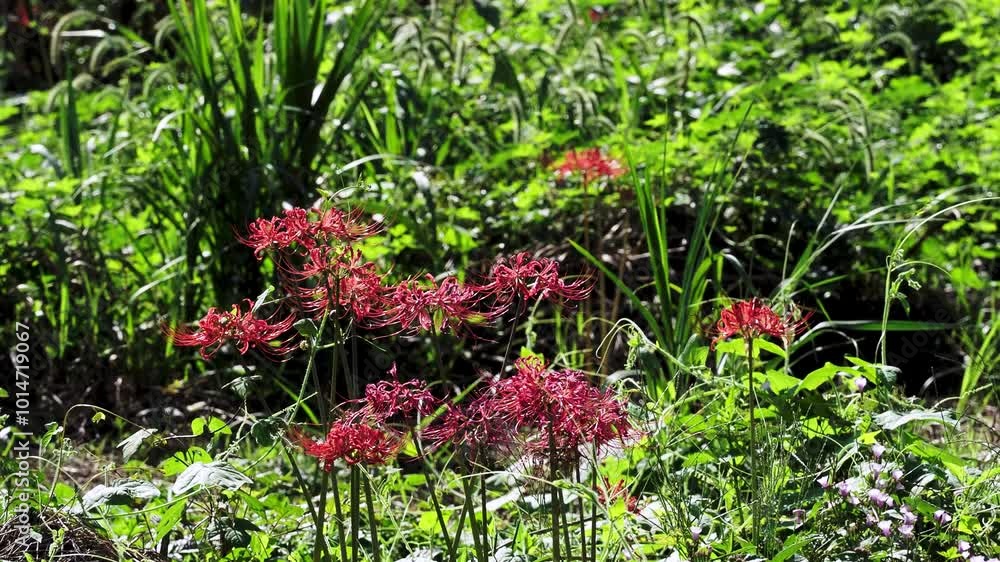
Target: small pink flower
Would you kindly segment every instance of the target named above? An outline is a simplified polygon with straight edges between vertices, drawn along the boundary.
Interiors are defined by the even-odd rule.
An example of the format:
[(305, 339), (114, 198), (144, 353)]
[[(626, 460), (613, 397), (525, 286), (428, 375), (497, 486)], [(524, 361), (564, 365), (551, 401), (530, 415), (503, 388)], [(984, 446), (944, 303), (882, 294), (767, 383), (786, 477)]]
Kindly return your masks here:
[(914, 514), (909, 506), (903, 505), (900, 509), (903, 519), (904, 525), (908, 525), (912, 526), (916, 524), (918, 518), (916, 514)]
[(868, 497), (877, 507), (882, 508), (886, 506), (892, 506), (892, 499), (889, 495), (882, 491), (877, 489), (871, 489), (868, 493)]
[(886, 450), (884, 446), (876, 442), (871, 448), (872, 454), (876, 461), (880, 460)]
[(905, 538), (912, 538), (914, 534), (914, 526), (911, 524), (907, 524), (905, 523), (899, 527), (899, 534)]
[(946, 525), (952, 521), (952, 517), (949, 513), (942, 509), (938, 509), (933, 515), (935, 522), (942, 526)]
[(881, 532), (885, 537), (889, 537), (892, 533), (892, 526), (891, 522), (885, 520), (881, 520), (877, 525)]
[(892, 470), (891, 475), (892, 478), (894, 482), (900, 482), (904, 475), (904, 474), (902, 470), (897, 468), (897, 469)]
[(835, 484), (838, 492), (842, 497), (846, 497), (853, 491), (854, 487), (849, 481), (840, 481)]
[(700, 538), (703, 531), (702, 527), (698, 526), (692, 526), (690, 529), (692, 541), (694, 542), (698, 542)]
[(825, 490), (830, 487), (830, 477), (825, 475), (817, 479), (816, 481), (821, 488)]
[(358, 415), (372, 418), (381, 424), (392, 423), (413, 427), (420, 418), (425, 418), (434, 413), (441, 404), (440, 400), (433, 396), (423, 381), (415, 380), (402, 382), (397, 378), (395, 363), (389, 372), (392, 378), (367, 385), (364, 399), (355, 401), (361, 404)]
[(864, 377), (858, 377), (853, 380), (853, 384), (857, 392), (863, 392), (867, 384), (867, 379)]
[(248, 233), (245, 237), (237, 235), (237, 239), (243, 244), (253, 249), (255, 257), (259, 260), (263, 258), (265, 252), (270, 249), (283, 250), (295, 244), (299, 245), (306, 249), (310, 249), (315, 246), (315, 242), (310, 235), (310, 226), (307, 210), (299, 208), (293, 208), (284, 210), (284, 216), (280, 217), (262, 218), (256, 219), (248, 225)]

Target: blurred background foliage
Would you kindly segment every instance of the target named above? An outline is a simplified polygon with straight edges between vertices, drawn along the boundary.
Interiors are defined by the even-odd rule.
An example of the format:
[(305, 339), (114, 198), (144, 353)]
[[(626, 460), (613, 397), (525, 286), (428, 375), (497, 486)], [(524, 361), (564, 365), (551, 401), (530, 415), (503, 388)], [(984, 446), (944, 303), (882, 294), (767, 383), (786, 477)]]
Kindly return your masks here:
[[(670, 350), (702, 336), (719, 296), (777, 295), (800, 302), (836, 327), (800, 350), (803, 361), (819, 363), (846, 352), (874, 358), (885, 296), (893, 297), (886, 350), (908, 392), (937, 397), (997, 381), (997, 205), (1000, 79), (999, 6), (990, 0), (870, 2), (752, 2), (372, 1), (341, 4), (319, 0), (118, 2), (6, 1), (0, 114), (2, 238), (0, 311), (33, 326), (38, 378), (53, 409), (84, 400), (131, 412), (197, 388), (202, 398), (244, 365), (232, 355), (218, 357), (210, 370), (166, 345), (160, 326), (194, 320), (206, 309), (253, 297), (272, 278), (272, 265), (258, 264), (233, 236), (251, 219), (310, 204), (323, 194), (386, 218), (388, 245), (373, 249), (400, 277), (445, 269), (476, 276), (495, 255), (527, 249), (564, 259), (569, 272), (585, 266), (587, 253), (635, 293), (631, 297), (601, 273), (598, 298), (571, 317), (543, 319), (547, 345), (592, 368), (609, 323), (632, 317), (652, 336), (655, 324), (687, 327)], [(631, 174), (599, 186), (556, 177), (552, 168), (569, 148), (599, 147), (628, 165)], [(887, 257), (906, 263), (886, 295)], [(398, 358), (416, 372), (427, 359), (417, 351)], [(909, 237), (914, 220), (944, 210)], [(12, 338), (12, 320), (0, 326), (3, 340)], [(488, 354), (475, 365), (496, 369)], [(672, 295), (687, 299), (671, 310)], [(621, 342), (607, 353), (625, 353)]]

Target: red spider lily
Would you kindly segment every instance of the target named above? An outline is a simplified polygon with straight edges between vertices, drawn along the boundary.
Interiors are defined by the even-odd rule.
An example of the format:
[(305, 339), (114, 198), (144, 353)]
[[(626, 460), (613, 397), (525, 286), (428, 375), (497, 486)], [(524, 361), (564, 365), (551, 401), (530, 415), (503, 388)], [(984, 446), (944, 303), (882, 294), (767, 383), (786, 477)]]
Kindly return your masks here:
[(516, 442), (516, 427), (504, 420), (501, 412), (493, 407), (491, 395), (481, 394), (465, 407), (449, 406), (447, 411), (433, 424), (422, 432), (423, 439), (430, 443), (430, 448), (435, 449), (450, 444), (460, 449), (468, 461), (484, 463), (514, 451)]
[(497, 407), (516, 427), (528, 430), (531, 434), (525, 442), (525, 450), (537, 457), (545, 457), (555, 452), (559, 465), (575, 462), (585, 444), (600, 448), (614, 440), (623, 438), (632, 431), (624, 402), (617, 399), (610, 390), (602, 391), (589, 382), (584, 373), (572, 370), (553, 371), (546, 369), (540, 360), (520, 359), (515, 364), (517, 372), (513, 377), (496, 382), (493, 389)]
[(336, 460), (342, 459), (349, 465), (382, 465), (389, 461), (403, 445), (398, 435), (366, 424), (350, 420), (340, 420), (333, 423), (323, 441), (316, 441), (295, 430), (290, 436), (307, 454), (320, 460), (325, 471), (330, 472)]
[(280, 336), (290, 330), (295, 319), (292, 314), (272, 324), (271, 318), (265, 319), (253, 317), (253, 301), (246, 299), (248, 310), (244, 313), (239, 306), (235, 304), (228, 312), (220, 312), (214, 307), (199, 321), (197, 330), (164, 328), (167, 334), (177, 346), (199, 347), (201, 356), (207, 360), (211, 359), (222, 345), (232, 340), (241, 354), (246, 354), (251, 347), (257, 349), (273, 358), (281, 356), (295, 348), (288, 340), (279, 341)]
[(597, 486), (596, 491), (599, 502), (609, 506), (615, 504), (620, 498), (625, 501), (627, 511), (634, 514), (639, 513), (638, 503), (639, 498), (630, 494), (624, 480), (619, 480), (612, 486), (606, 478), (603, 478), (605, 484)]
[(306, 210), (299, 208), (292, 208), (284, 211), (284, 217), (260, 218), (255, 220), (248, 225), (249, 234), (245, 237), (237, 236), (238, 240), (243, 244), (253, 249), (255, 257), (260, 260), (268, 249), (283, 250), (295, 244), (301, 245), (307, 249), (315, 247), (315, 242), (310, 234), (312, 230)]
[[(350, 243), (373, 235), (381, 230), (381, 223), (362, 224), (360, 210), (346, 212), (333, 208), (323, 211), (316, 207), (310, 211), (300, 208), (292, 208), (284, 211), (283, 217), (259, 218), (248, 225), (248, 236), (238, 238), (241, 243), (254, 249), (255, 255), (259, 260), (268, 249), (285, 250), (295, 245), (309, 251), (319, 245), (336, 241)], [(310, 212), (318, 217), (314, 220), (310, 219)]]
[(587, 298), (592, 288), (592, 281), (588, 276), (569, 282), (560, 277), (558, 261), (546, 258), (535, 258), (525, 251), (508, 258), (499, 258), (491, 268), (487, 283), (477, 288), (482, 293), (494, 296), (498, 303), (505, 305), (518, 298), (525, 302), (537, 298), (542, 298), (561, 301), (579, 301)]
[(481, 323), (493, 317), (496, 312), (475, 310), (481, 299), (475, 287), (462, 284), (454, 277), (447, 277), (438, 285), (431, 275), (427, 275), (427, 288), (414, 279), (404, 281), (397, 285), (388, 296), (387, 325), (398, 325), (401, 331), (415, 332), (421, 330), (427, 331), (460, 333), (465, 331), (469, 324)]
[(734, 336), (738, 336), (748, 341), (764, 335), (780, 338), (787, 345), (794, 336), (805, 330), (812, 313), (807, 313), (800, 318), (796, 319), (790, 314), (781, 317), (759, 299), (754, 299), (735, 302), (731, 307), (722, 311), (716, 327), (717, 336), (713, 340), (711, 344), (712, 349), (719, 341), (728, 339)]
[(434, 413), (441, 404), (440, 400), (433, 396), (423, 381), (413, 380), (402, 382), (397, 377), (395, 364), (390, 370), (391, 380), (385, 380), (367, 385), (362, 408), (357, 412), (362, 416), (371, 417), (381, 425), (398, 419), (404, 424), (411, 427), (416, 423), (418, 417), (427, 417)]
[(298, 266), (284, 264), (281, 269), (292, 283), (289, 292), (299, 300), (304, 311), (318, 315), (326, 311), (338, 311), (342, 317), (349, 315), (360, 325), (371, 327), (379, 325), (379, 319), (384, 316), (387, 303), (387, 289), (383, 284), (384, 274), (377, 272), (377, 265), (363, 260), (361, 252), (349, 248), (332, 252), (325, 248), (315, 248), (309, 252), (308, 261)]
[(499, 450), (506, 453), (519, 448), (540, 459), (547, 458), (559, 467), (566, 467), (579, 460), (585, 445), (601, 448), (614, 440), (619, 440), (632, 432), (624, 402), (617, 400), (610, 391), (602, 391), (587, 381), (585, 373), (567, 370), (557, 372), (547, 369), (541, 359), (521, 359), (516, 362), (517, 373), (513, 377), (492, 381), (464, 410), (450, 410), (440, 425), (425, 433), (437, 446), (446, 442), (464, 446), (474, 455), (485, 450)]
[(618, 161), (605, 155), (597, 147), (580, 151), (570, 150), (564, 155), (563, 162), (556, 170), (557, 174), (563, 178), (576, 174), (581, 174), (585, 182), (589, 183), (600, 178), (614, 179), (622, 175), (627, 171)]
[(317, 234), (321, 234), (344, 242), (355, 241), (370, 237), (381, 231), (383, 225), (378, 222), (365, 224), (361, 220), (362, 213), (359, 208), (349, 212), (345, 212), (335, 208), (331, 208), (325, 211), (315, 210), (319, 215), (318, 221), (314, 223), (314, 230)]

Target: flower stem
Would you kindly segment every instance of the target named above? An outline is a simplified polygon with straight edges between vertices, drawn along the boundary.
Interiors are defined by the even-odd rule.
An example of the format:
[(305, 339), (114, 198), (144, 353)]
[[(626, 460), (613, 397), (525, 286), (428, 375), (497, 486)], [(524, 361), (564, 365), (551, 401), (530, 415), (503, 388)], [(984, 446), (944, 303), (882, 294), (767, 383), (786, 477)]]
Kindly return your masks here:
[(450, 555), (449, 562), (456, 562), (457, 558), (456, 554), (458, 549), (459, 542), (461, 538), (463, 528), (467, 514), (468, 514), (469, 502), (465, 501), (461, 512), (459, 518), (455, 536), (450, 548)]
[(359, 558), (359, 554), (360, 500), (359, 468), (355, 465), (350, 467), (350, 483), (351, 523), (351, 556), (352, 562), (357, 562)]
[(557, 479), (556, 455), (554, 433), (550, 423), (548, 430), (549, 450), (551, 504), (551, 514), (552, 558), (553, 562), (560, 562), (561, 558), (559, 529), (561, 505), (561, 494), (555, 483)]
[[(593, 502), (591, 508), (591, 537), (591, 562), (597, 562), (597, 556), (597, 502)], [(597, 490), (598, 480), (596, 462), (596, 449), (594, 452), (594, 461), (592, 479), (592, 489)]]
[(286, 426), (292, 422), (304, 398), (307, 385), (311, 375), (315, 368), (315, 358), (317, 353), (320, 348), (319, 344), (319, 340), (325, 328), (328, 316), (328, 313), (324, 313), (321, 320), (317, 333), (312, 340), (309, 351), (309, 355), (306, 369), (300, 389), (294, 405), (285, 420)]
[(369, 523), (369, 527), (371, 535), (372, 547), (374, 558), (374, 562), (381, 562), (381, 557), (380, 546), (378, 532), (378, 528), (375, 515), (374, 498), (371, 482), (371, 475), (367, 472), (364, 476), (365, 491)]
[(474, 498), (475, 494), (472, 488), (470, 477), (462, 478), (465, 500), (465, 508), (469, 513), (469, 519), (478, 561), (481, 562), (489, 562), (485, 550), (480, 538), (481, 533), (475, 511), (474, 502)]
[(485, 551), (489, 553), (491, 550), (488, 534), (489, 534), (487, 504), (487, 490), (484, 473), (480, 473), (479, 478), (482, 524), (481, 522), (482, 542)]
[[(579, 531), (581, 547), (581, 561), (586, 562), (587, 558), (587, 533), (583, 499), (582, 495), (578, 495), (579, 525)], [(579, 464), (576, 465), (575, 472), (576, 481), (582, 488), (583, 484), (581, 477), (581, 473)]]
[(316, 540), (314, 544), (313, 557), (314, 562), (319, 562), (322, 560), (321, 555), (321, 543), (325, 550), (325, 528), (326, 506), (326, 500), (329, 475), (323, 468), (319, 468), (322, 475), (321, 480), (319, 499), (318, 511), (316, 523)]
[(751, 524), (752, 540), (755, 551), (759, 549), (759, 512), (757, 488), (758, 488), (757, 449), (756, 420), (755, 411), (757, 400), (754, 383), (753, 338), (745, 338), (747, 355), (748, 375), (749, 425), (749, 433), (750, 441), (748, 453), (750, 478), (749, 479), (749, 497), (751, 512)]
[(335, 506), (335, 513), (337, 525), (338, 538), (341, 555), (341, 561), (347, 562), (347, 546), (346, 533), (344, 525), (345, 521), (339, 491), (339, 482), (335, 471), (332, 471), (333, 491)]
[[(413, 442), (416, 448), (418, 457), (423, 460), (422, 466), (425, 480), (438, 523), (441, 529), (442, 537), (448, 551), (448, 560), (455, 560), (455, 547), (452, 543), (445, 519), (436, 493), (437, 485), (440, 481), (436, 476), (426, 456), (425, 456), (419, 439), (414, 435)], [(432, 481), (432, 476), (435, 476), (436, 482)], [(461, 522), (458, 529), (460, 534)]]
[[(289, 449), (283, 441), (281, 441), (281, 447), (292, 468), (293, 474), (307, 499), (306, 503), (311, 517), (317, 529), (320, 528), (319, 517), (309, 497), (308, 489), (305, 480), (302, 475), (296, 462), (294, 457)], [(317, 545), (322, 545), (323, 551), (328, 557), (325, 541), (320, 542), (320, 535), (317, 535)], [(314, 548), (314, 561), (318, 562), (317, 555)]]

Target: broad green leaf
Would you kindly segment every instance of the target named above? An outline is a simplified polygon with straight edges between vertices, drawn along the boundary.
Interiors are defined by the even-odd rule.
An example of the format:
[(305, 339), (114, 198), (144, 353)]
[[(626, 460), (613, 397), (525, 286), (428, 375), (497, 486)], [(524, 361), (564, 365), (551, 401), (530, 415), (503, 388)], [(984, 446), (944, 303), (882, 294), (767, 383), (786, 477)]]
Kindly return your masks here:
[(234, 490), (244, 485), (252, 483), (251, 479), (224, 461), (214, 461), (207, 464), (198, 462), (191, 465), (180, 474), (171, 489), (176, 496), (196, 488), (222, 487), (227, 489)]
[(208, 428), (209, 432), (213, 434), (220, 433), (224, 435), (228, 435), (232, 433), (232, 430), (230, 429), (225, 421), (213, 416), (208, 423)]
[(122, 449), (123, 453), (124, 461), (128, 461), (137, 451), (144, 440), (157, 433), (157, 429), (144, 428), (134, 433), (117, 445), (117, 447)]
[(796, 391), (805, 390), (815, 390), (820, 386), (833, 380), (844, 368), (836, 366), (827, 362), (824, 366), (809, 373), (802, 381)]
[(186, 508), (186, 498), (171, 505), (163, 514), (156, 528), (156, 537), (154, 542), (159, 543), (177, 524), (181, 519)]
[(782, 371), (772, 370), (767, 370), (765, 378), (773, 392), (779, 393), (785, 390), (796, 387), (802, 383), (803, 381)]
[(109, 487), (102, 484), (95, 487), (85, 494), (81, 501), (83, 510), (87, 511), (105, 505), (130, 505), (139, 500), (148, 500), (159, 496), (160, 492), (152, 483), (144, 481), (128, 479), (114, 481)]
[(893, 430), (916, 421), (941, 423), (945, 425), (954, 426), (958, 423), (952, 418), (950, 413), (946, 412), (926, 410), (914, 410), (904, 413), (900, 413), (890, 410), (874, 416), (874, 421), (887, 430)]
[(194, 436), (199, 436), (203, 434), (206, 426), (206, 422), (204, 418), (199, 417), (192, 420), (191, 425), (191, 431)]
[(309, 318), (304, 318), (295, 322), (293, 326), (303, 337), (312, 338), (318, 334), (319, 330), (315, 322)]

